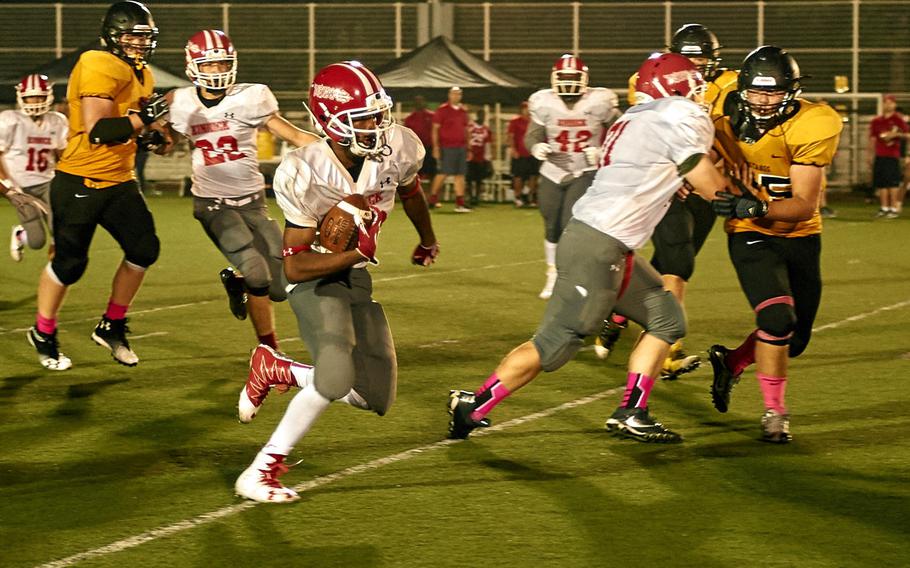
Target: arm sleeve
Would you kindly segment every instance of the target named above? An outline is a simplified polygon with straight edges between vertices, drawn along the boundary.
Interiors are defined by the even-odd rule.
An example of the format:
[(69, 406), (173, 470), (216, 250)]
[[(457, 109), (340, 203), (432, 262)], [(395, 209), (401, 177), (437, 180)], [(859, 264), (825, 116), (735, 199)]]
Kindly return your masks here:
[(270, 89), (264, 85), (258, 85), (259, 89), (256, 95), (257, 104), (251, 120), (251, 125), (255, 127), (261, 126), (270, 118), (279, 111), (279, 106), (276, 98)]
[(283, 212), (286, 220), (298, 227), (309, 228), (317, 228), (319, 219), (317, 215), (305, 204), (305, 197), (310, 185), (312, 178), (311, 172), (308, 166), (296, 156), (288, 154), (281, 162), (274, 175), (273, 186), (277, 203)]
[(8, 151), (12, 144), (15, 131), (16, 123), (14, 118), (13, 111), (3, 111), (0, 115), (0, 153), (4, 153)]

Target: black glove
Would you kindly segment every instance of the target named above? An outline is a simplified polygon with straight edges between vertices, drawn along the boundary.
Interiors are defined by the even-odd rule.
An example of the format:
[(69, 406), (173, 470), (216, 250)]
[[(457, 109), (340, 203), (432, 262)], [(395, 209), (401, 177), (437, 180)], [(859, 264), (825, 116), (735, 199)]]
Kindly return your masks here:
[(146, 151), (155, 151), (164, 144), (167, 142), (163, 134), (157, 130), (150, 130), (138, 136), (137, 143), (139, 149)]
[(162, 117), (169, 112), (169, 106), (164, 96), (160, 94), (156, 93), (150, 97), (146, 103), (138, 113), (143, 124), (149, 125)]
[(768, 212), (769, 204), (767, 201), (760, 200), (751, 195), (745, 195), (739, 196), (726, 192), (715, 192), (716, 199), (711, 201), (712, 207), (715, 213), (724, 217), (741, 219), (761, 217), (765, 216)]

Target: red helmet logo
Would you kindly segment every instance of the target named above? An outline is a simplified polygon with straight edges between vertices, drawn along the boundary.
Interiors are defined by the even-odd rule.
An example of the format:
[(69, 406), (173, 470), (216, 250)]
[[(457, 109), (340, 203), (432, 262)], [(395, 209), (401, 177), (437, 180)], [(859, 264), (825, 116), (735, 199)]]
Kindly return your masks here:
[[(210, 29), (200, 31), (189, 38), (185, 47), (186, 63), (186, 75), (197, 86), (212, 90), (224, 90), (234, 85), (236, 81), (237, 65), (237, 55), (231, 39), (221, 30)], [(199, 68), (204, 65), (225, 62), (229, 65), (226, 70), (213, 70), (207, 67), (205, 71)]]
[[(38, 116), (48, 112), (54, 103), (53, 86), (46, 75), (32, 74), (24, 77), (15, 87), (18, 106), (23, 113), (30, 116)], [(42, 97), (41, 101), (33, 102), (29, 102), (24, 99), (33, 97)]]
[(562, 96), (576, 96), (584, 93), (587, 89), (589, 77), (588, 68), (581, 59), (570, 54), (563, 54), (554, 64), (551, 71), (551, 86), (554, 92)]
[(685, 56), (674, 53), (657, 53), (650, 56), (641, 66), (638, 71), (638, 78), (635, 85), (636, 99), (639, 103), (666, 97), (679, 96), (693, 99), (704, 93), (706, 83), (694, 64)]

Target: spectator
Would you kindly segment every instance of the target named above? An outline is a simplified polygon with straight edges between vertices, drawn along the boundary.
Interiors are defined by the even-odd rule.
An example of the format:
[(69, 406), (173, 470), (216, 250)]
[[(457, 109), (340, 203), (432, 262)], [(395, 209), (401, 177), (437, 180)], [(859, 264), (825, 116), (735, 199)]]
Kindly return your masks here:
[(520, 104), (520, 114), (510, 120), (507, 131), (509, 144), (511, 166), (510, 171), (512, 178), (513, 197), (515, 206), (521, 207), (526, 204), (536, 204), (536, 197), (539, 163), (530, 153), (524, 142), (524, 138), (530, 121), (529, 103), (525, 101)]
[(455, 213), (467, 213), (472, 211), (465, 203), (465, 178), (467, 159), (467, 141), (468, 111), (461, 103), (463, 93), (460, 87), (454, 86), (448, 90), (448, 100), (437, 108), (433, 118), (432, 145), (432, 156), (436, 159), (439, 170), (433, 179), (429, 201), (430, 207), (439, 208), (439, 192), (447, 176), (453, 176), (456, 199)]
[(486, 116), (482, 109), (475, 113), (471, 113), (471, 121), (468, 127), (468, 147), (469, 151), (466, 180), (468, 185), (468, 190), (471, 207), (478, 206), (482, 182), (493, 174), (491, 161), (493, 140), (491, 131), (485, 124)]
[(880, 209), (876, 215), (877, 218), (897, 218), (900, 212), (901, 160), (901, 139), (907, 136), (909, 130), (907, 124), (896, 111), (896, 97), (887, 93), (883, 98), (883, 114), (873, 119), (870, 125), (869, 159), (873, 175), (873, 187), (879, 197)]
[(436, 159), (432, 156), (433, 140), (433, 121), (434, 113), (427, 109), (424, 97), (418, 95), (414, 99), (414, 110), (404, 120), (404, 125), (414, 131), (424, 146), (426, 154), (423, 164), (419, 172), (420, 178), (431, 179), (437, 174), (437, 164)]

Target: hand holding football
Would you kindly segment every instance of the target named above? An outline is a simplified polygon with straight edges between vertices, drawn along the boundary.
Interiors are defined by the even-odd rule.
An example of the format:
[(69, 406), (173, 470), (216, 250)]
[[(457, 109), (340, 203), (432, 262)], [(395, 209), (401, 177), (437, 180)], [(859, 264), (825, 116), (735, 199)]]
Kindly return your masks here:
[[(328, 251), (337, 253), (355, 249), (358, 243), (358, 224), (369, 224), (373, 214), (365, 197), (360, 194), (350, 194), (330, 209), (322, 219), (319, 229), (319, 237), (320, 245)], [(363, 219), (363, 223), (358, 223), (359, 219)]]

